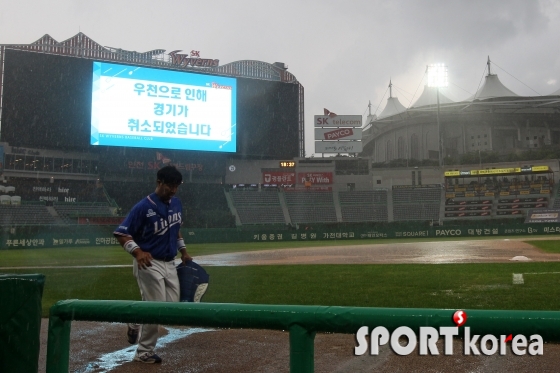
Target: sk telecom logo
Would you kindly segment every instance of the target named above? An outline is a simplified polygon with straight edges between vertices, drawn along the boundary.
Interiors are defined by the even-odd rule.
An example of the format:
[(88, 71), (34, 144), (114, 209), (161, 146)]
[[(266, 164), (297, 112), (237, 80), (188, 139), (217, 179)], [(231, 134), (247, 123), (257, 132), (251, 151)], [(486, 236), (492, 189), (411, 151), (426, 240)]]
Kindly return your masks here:
[[(367, 326), (363, 326), (356, 332), (356, 340), (358, 345), (354, 350), (354, 355), (364, 355), (369, 349), (371, 355), (378, 355), (380, 346), (390, 343), (391, 349), (398, 355), (409, 355), (418, 347), (418, 355), (439, 355), (440, 352), (436, 344), (442, 335), (444, 339), (444, 347), (443, 351), (445, 355), (453, 355), (453, 336), (459, 336), (459, 328), (466, 324), (468, 318), (465, 311), (459, 310), (454, 313), (453, 318), (456, 327), (439, 327), (439, 330), (433, 327), (420, 327), (418, 336), (411, 328), (404, 326), (396, 328), (391, 334), (384, 326), (379, 326), (370, 331)], [(507, 343), (511, 343), (511, 349), (514, 355), (521, 356), (526, 354), (533, 355), (543, 355), (543, 338), (537, 334), (531, 335), (528, 340), (523, 334), (511, 335), (504, 334), (497, 337), (490, 334), (482, 336), (471, 333), (470, 327), (464, 327), (463, 351), (464, 355), (493, 355), (499, 352), (501, 356), (506, 355)], [(398, 342), (403, 336), (409, 341), (404, 345)], [(367, 336), (371, 337), (368, 342)]]

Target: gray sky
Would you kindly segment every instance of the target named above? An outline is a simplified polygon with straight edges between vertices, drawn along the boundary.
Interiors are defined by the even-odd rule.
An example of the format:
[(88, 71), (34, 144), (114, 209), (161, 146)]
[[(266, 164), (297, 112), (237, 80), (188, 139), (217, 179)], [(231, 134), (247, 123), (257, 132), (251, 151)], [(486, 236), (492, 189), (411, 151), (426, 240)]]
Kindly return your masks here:
[(393, 94), (407, 107), (422, 93), (424, 72), (428, 63), (444, 63), (448, 65), (450, 86), (444, 93), (453, 100), (460, 101), (475, 93), (484, 74), (488, 54), (494, 63), (493, 71), (507, 87), (521, 95), (546, 95), (560, 89), (560, 0), (390, 0), (352, 0), (340, 1), (296, 0), (273, 1), (239, 0), (194, 1), (100, 0), (93, 2), (73, 0), (36, 1), (30, 0), (0, 0), (0, 44), (31, 43), (48, 33), (60, 42), (81, 31), (102, 45), (142, 52), (158, 48), (173, 50), (200, 50), (202, 58), (219, 59), (221, 64), (247, 59), (269, 62), (284, 62), (305, 88), (306, 153), (313, 154), (313, 115), (322, 113), (324, 107), (338, 114), (367, 114), (368, 100), (379, 115), (385, 106), (389, 78), (394, 83)]

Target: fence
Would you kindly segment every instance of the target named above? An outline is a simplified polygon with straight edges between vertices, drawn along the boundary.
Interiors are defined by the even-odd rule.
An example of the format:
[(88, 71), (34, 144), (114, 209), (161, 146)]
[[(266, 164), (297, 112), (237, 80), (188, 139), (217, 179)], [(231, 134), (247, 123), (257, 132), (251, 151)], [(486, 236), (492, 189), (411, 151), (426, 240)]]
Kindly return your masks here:
[(186, 228), (182, 230), (183, 236), (188, 244), (199, 243), (251, 242), (276, 241), (286, 242), (293, 241), (317, 241), (340, 240), (400, 238), (432, 238), (436, 239), (442, 237), (471, 237), (492, 238), (504, 236), (508, 237), (522, 235), (560, 235), (560, 224), (556, 223), (524, 224), (495, 224), (481, 223), (469, 225), (456, 225), (430, 226), (426, 224), (402, 223), (398, 224), (392, 223), (371, 224), (367, 225), (362, 224), (358, 227), (346, 225), (321, 226), (300, 224), (298, 229), (282, 230), (277, 227), (260, 227), (253, 230), (225, 229), (190, 229)]
[[(266, 305), (196, 303), (170, 303), (152, 302), (67, 300), (58, 302), (51, 308), (50, 313), (47, 354), (47, 373), (68, 373), (69, 362), (70, 327), (73, 320), (181, 325), (209, 327), (272, 329), (289, 331), (290, 357), (290, 373), (309, 373), (314, 371), (314, 340), (316, 332), (355, 333), (363, 326), (368, 326), (370, 330), (378, 326), (384, 326), (390, 332), (401, 326), (406, 326), (417, 332), (420, 326), (443, 327), (454, 327), (452, 319), (454, 310), (431, 309), (410, 309), (310, 306)], [(512, 311), (464, 310), (468, 315), (468, 324), (472, 334), (484, 334), (501, 335), (505, 334), (540, 335), (544, 342), (560, 342), (560, 311)]]
[[(279, 241), (283, 242), (298, 241), (317, 241), (340, 240), (401, 238), (479, 237), (484, 238), (506, 237), (522, 235), (560, 235), (560, 223), (505, 224), (478, 223), (470, 225), (456, 225), (430, 226), (426, 224), (402, 223), (398, 224), (392, 223), (371, 224), (356, 226), (336, 225), (331, 226), (321, 225), (299, 225), (298, 229), (283, 229), (276, 226), (262, 226), (249, 229), (196, 229), (182, 228), (182, 234), (187, 244), (211, 243), (246, 242)], [(37, 232), (19, 232), (16, 228), (16, 233), (0, 232), (0, 249), (25, 248), (64, 247), (118, 245), (116, 238), (111, 234), (116, 226), (89, 226), (85, 224), (79, 227), (73, 226), (67, 226), (49, 230), (45, 229)]]

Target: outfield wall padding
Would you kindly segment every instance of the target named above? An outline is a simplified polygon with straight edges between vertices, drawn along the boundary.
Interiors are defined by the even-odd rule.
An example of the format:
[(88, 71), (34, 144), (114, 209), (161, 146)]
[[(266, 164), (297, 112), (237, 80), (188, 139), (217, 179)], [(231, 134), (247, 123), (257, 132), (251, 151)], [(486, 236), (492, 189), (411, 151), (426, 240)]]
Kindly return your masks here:
[[(317, 241), (369, 239), (404, 238), (478, 237), (483, 238), (541, 235), (560, 235), (560, 223), (508, 224), (499, 224), (488, 222), (481, 222), (477, 224), (459, 225), (429, 226), (425, 224), (411, 222), (405, 223), (362, 224), (357, 226), (341, 225), (304, 225), (288, 228), (284, 226), (264, 226), (236, 228), (212, 229), (199, 229), (181, 228), (182, 234), (187, 244), (204, 243), (261, 242)], [(114, 226), (94, 229), (75, 227), (71, 230), (65, 229), (33, 233), (0, 234), (0, 249), (17, 249), (54, 247), (105, 246), (120, 245), (112, 233)]]
[(366, 239), (411, 238), (476, 237), (486, 238), (505, 237), (525, 235), (560, 235), (560, 224), (556, 223), (544, 224), (500, 224), (482, 223), (475, 225), (462, 225), (428, 226), (416, 223), (409, 224), (372, 224), (368, 226), (351, 227), (339, 226), (339, 227), (303, 225), (296, 229), (288, 230), (284, 229), (260, 227), (253, 230), (227, 229), (182, 229), (183, 236), (188, 244), (201, 243), (254, 242), (321, 241)]
[(41, 305), (45, 280), (45, 276), (41, 274), (28, 274), (24, 275), (0, 274), (0, 295), (2, 302), (0, 309), (0, 372), (37, 373), (40, 347)]

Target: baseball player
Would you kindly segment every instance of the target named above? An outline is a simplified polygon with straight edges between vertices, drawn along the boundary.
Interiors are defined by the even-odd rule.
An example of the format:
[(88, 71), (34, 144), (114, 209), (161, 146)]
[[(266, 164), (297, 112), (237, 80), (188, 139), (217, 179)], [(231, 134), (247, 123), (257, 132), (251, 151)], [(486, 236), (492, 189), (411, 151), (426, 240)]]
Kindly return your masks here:
[[(181, 252), (181, 262), (186, 263), (192, 260), (186, 249), (180, 230), (182, 223), (182, 204), (174, 195), (182, 182), (182, 174), (174, 166), (166, 166), (157, 171), (157, 185), (154, 193), (150, 194), (135, 205), (122, 223), (113, 233), (125, 250), (133, 256), (133, 273), (137, 281), (143, 301), (156, 301), (179, 302), (180, 286), (174, 261), (177, 253)], [(158, 325), (140, 325), (129, 324), (128, 328), (127, 337), (130, 343), (135, 343), (138, 338), (138, 345), (134, 360), (146, 363), (161, 363), (162, 359), (154, 352), (158, 337)]]

